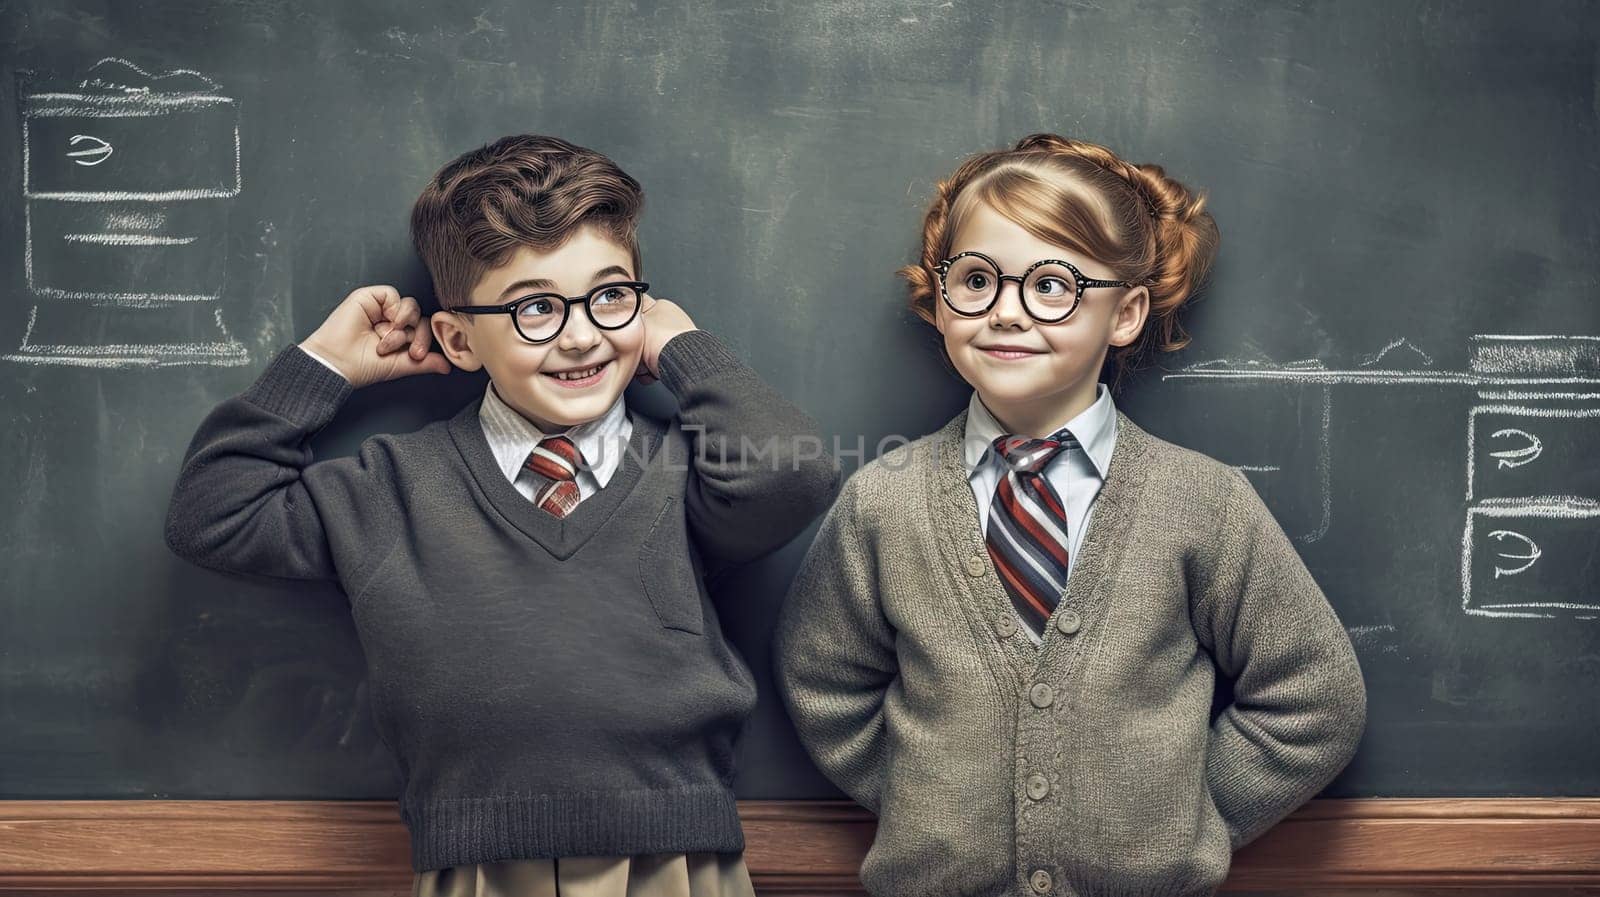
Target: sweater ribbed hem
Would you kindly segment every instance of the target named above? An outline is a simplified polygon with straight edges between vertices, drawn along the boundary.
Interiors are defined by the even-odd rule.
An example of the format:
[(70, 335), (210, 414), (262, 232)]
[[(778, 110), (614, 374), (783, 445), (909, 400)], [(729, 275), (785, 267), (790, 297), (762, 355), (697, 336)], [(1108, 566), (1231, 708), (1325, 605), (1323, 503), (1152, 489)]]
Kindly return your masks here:
[(676, 395), (687, 384), (727, 370), (749, 370), (748, 366), (715, 335), (703, 330), (694, 330), (675, 335), (664, 344), (658, 357), (659, 380)]
[(679, 789), (557, 793), (488, 798), (444, 799), (401, 814), (410, 831), (413, 868), (416, 872), (504, 860), (572, 856), (619, 856), (640, 854), (743, 851), (744, 839), (735, 796), (727, 788), (712, 786)]
[(290, 345), (279, 352), (253, 384), (241, 394), (242, 398), (307, 430), (315, 431), (330, 421), (342, 404), (353, 391), (352, 385), (339, 374), (313, 358), (297, 345)]

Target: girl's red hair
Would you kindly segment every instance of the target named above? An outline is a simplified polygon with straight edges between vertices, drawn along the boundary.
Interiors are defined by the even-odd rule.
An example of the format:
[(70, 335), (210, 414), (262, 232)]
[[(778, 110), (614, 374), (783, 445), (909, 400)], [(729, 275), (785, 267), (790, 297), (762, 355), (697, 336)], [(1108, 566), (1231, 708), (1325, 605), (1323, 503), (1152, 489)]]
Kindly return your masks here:
[(1149, 315), (1141, 335), (1130, 345), (1112, 349), (1118, 377), (1155, 351), (1173, 351), (1189, 343), (1176, 313), (1200, 287), (1213, 262), (1220, 239), (1204, 195), (1167, 176), (1159, 165), (1129, 163), (1102, 145), (1040, 132), (1023, 138), (1013, 148), (976, 154), (965, 160), (950, 178), (940, 181), (925, 219), (920, 263), (898, 269), (909, 285), (909, 308), (923, 320), (934, 323), (938, 298), (937, 265), (946, 257), (963, 218), (981, 201), (1043, 240), (1075, 250), (1112, 268), (1116, 278), (1146, 285), (1150, 295)]

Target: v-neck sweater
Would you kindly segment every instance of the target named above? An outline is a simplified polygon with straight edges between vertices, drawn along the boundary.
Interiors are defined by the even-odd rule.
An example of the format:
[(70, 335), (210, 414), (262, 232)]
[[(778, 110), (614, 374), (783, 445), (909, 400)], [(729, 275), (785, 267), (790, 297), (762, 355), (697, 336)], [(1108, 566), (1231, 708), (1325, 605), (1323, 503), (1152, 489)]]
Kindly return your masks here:
[[(1150, 435), (1118, 410), (1116, 446), (1073, 572), (1039, 644), (1025, 638), (985, 549), (961, 444), (966, 410), (939, 431), (888, 452), (851, 475), (820, 527), (781, 610), (773, 656), (778, 687), (804, 745), (823, 774), (880, 819), (859, 876), (873, 897), (988, 895), (1209, 895), (1225, 880), (1232, 853), (1324, 788), (1352, 757), (1365, 725), (1366, 693), (1352, 644), (1335, 612), (1253, 487), (1235, 468)], [(1234, 682), (1234, 701), (1210, 720), (1216, 670)]]
[(251, 387), (205, 417), (187, 452), (168, 514), (167, 544), (182, 557), (222, 571), (338, 582), (347, 596), (367, 663), (374, 720), (401, 771), (400, 814), (410, 833), (414, 871), (522, 858), (739, 851), (745, 846), (733, 791), (735, 743), (757, 697), (745, 659), (724, 638), (703, 580), (782, 545), (822, 512), (837, 490), (838, 470), (811, 421), (709, 333), (693, 331), (673, 337), (660, 351), (660, 380), (678, 399), (678, 414), (666, 422), (636, 412), (629, 449), (607, 486), (559, 519), (526, 500), (500, 470), (478, 422), (479, 400), (414, 432), (370, 437), (355, 456), (312, 462), (306, 440), (331, 419), (352, 387), (293, 345), (279, 353)]

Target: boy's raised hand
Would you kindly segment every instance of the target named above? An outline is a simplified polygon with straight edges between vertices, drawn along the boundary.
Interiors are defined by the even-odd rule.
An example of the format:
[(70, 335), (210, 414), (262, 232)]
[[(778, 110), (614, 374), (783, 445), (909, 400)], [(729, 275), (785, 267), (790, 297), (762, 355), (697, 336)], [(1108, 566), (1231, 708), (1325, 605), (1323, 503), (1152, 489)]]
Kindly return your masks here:
[(647, 293), (644, 297), (644, 305), (641, 311), (641, 319), (644, 323), (645, 338), (639, 366), (635, 378), (638, 383), (652, 383), (660, 377), (658, 364), (660, 351), (671, 338), (682, 333), (698, 329), (692, 320), (680, 306), (668, 299), (655, 299)]
[(414, 298), (401, 296), (395, 287), (387, 285), (372, 285), (355, 289), (338, 305), (319, 328), (299, 344), (331, 362), (354, 387), (358, 388), (375, 383), (421, 373), (449, 374), (452, 366), (443, 354), (429, 352), (433, 335)]

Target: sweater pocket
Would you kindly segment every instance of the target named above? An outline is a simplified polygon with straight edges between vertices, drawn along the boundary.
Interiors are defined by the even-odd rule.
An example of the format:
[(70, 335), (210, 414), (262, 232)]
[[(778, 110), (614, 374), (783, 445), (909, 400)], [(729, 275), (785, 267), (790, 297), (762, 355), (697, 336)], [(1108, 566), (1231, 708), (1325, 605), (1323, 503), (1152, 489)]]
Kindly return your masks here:
[(697, 635), (703, 634), (703, 618), (700, 598), (701, 588), (693, 561), (681, 504), (675, 499), (669, 499), (658, 514), (640, 550), (638, 558), (640, 582), (663, 628), (679, 630)]

